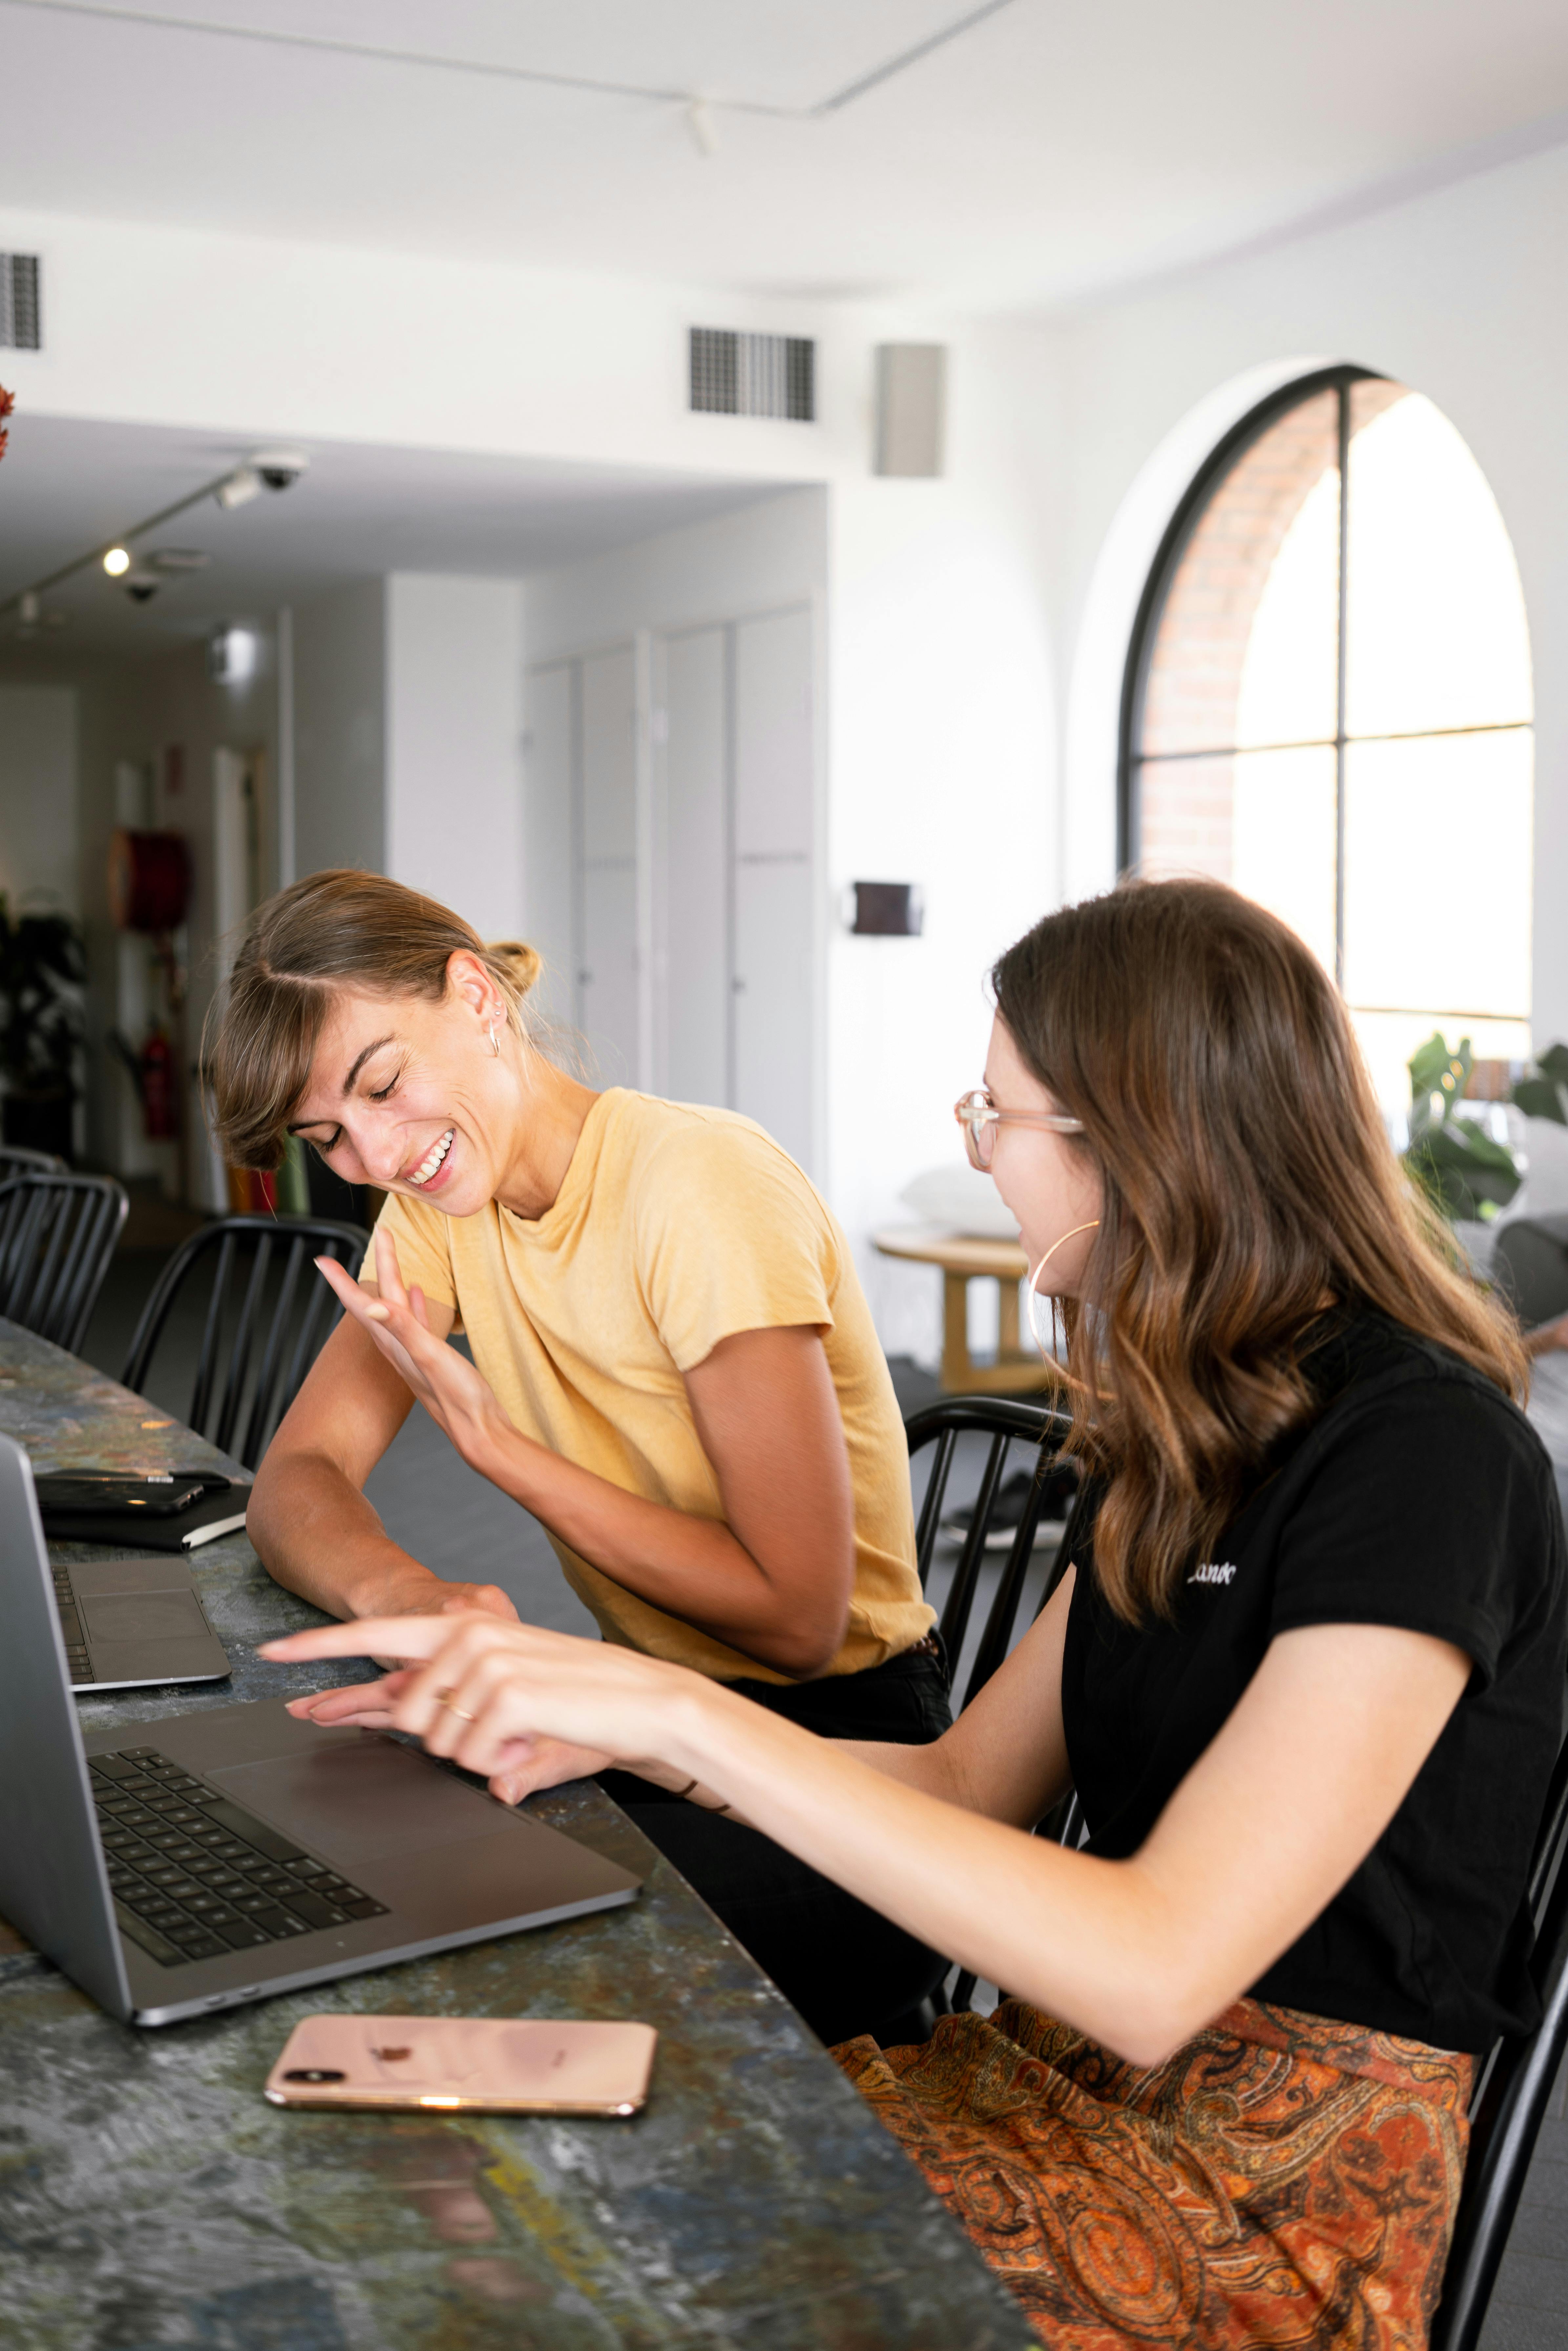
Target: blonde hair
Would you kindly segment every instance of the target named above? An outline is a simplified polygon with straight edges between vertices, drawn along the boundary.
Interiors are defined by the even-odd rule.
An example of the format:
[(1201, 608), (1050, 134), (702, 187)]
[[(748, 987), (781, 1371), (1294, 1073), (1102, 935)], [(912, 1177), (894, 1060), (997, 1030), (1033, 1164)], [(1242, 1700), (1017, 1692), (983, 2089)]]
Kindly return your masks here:
[(339, 868), (313, 873), (276, 894), (252, 914), (238, 946), (205, 1061), (212, 1077), (214, 1139), (230, 1165), (274, 1169), (285, 1156), (288, 1119), (303, 1092), (332, 998), (340, 990), (357, 989), (378, 996), (438, 1001), (447, 993), (447, 963), (454, 953), (465, 950), (481, 964), (503, 999), (507, 1025), (528, 1042), (533, 1032), (524, 1001), (542, 968), (537, 951), (522, 942), (485, 942), (463, 918), (434, 900), (379, 874)]

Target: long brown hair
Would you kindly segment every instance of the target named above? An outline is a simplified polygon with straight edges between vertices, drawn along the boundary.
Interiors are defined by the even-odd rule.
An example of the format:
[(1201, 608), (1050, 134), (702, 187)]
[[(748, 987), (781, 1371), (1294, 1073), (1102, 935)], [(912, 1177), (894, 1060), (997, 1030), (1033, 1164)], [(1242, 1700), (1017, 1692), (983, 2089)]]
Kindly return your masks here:
[(1003, 956), (991, 974), (997, 1008), (1027, 1065), (1082, 1127), (1103, 1176), (1104, 1201), (1082, 1303), (1067, 1302), (1067, 1375), (1075, 1424), (1068, 1449), (1107, 1480), (1093, 1538), (1096, 1571), (1110, 1604), (1126, 1621), (1171, 1611), (1184, 1568), (1213, 1545), (1266, 1467), (1276, 1440), (1315, 1409), (1299, 1355), (1329, 1301), (1343, 1310), (1369, 1306), (1453, 1353), (1515, 1398), (1526, 1393), (1525, 1359), (1512, 1318), (1459, 1272), (1445, 1227), (1412, 1189), (1396, 1158), (1343, 1002), (1316, 958), (1281, 920), (1218, 882), (1131, 883), (1045, 918)]
[(522, 1037), (530, 1034), (523, 1000), (541, 968), (536, 950), (518, 942), (486, 943), (459, 914), (403, 885), (371, 872), (339, 868), (315, 872), (273, 896), (253, 914), (239, 943), (207, 1055), (212, 1076), (214, 1138), (233, 1166), (275, 1168), (285, 1155), (287, 1121), (304, 1091), (333, 995), (342, 990), (437, 1001), (446, 993), (448, 958), (461, 949), (477, 956), (503, 998), (508, 1022)]

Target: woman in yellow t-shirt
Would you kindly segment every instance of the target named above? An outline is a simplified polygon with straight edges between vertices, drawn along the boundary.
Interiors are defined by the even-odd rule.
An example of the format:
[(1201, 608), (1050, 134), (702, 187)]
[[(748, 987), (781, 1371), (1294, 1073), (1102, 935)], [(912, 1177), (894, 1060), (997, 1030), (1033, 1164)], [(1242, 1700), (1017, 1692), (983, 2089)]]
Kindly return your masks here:
[[(947, 1727), (945, 1676), (916, 1574), (906, 1450), (892, 1384), (842, 1232), (804, 1175), (759, 1127), (732, 1113), (580, 1085), (545, 1057), (531, 1036), (523, 1000), (538, 962), (528, 948), (486, 946), (459, 916), (382, 876), (327, 871), (292, 885), (257, 911), (236, 956), (213, 1052), (218, 1140), (233, 1165), (277, 1165), (287, 1134), (302, 1135), (341, 1178), (388, 1193), (361, 1290), (325, 1260), (321, 1270), (350, 1310), (323, 1350), (261, 1464), (246, 1523), (274, 1577), (333, 1615), (389, 1617), (476, 1607), (515, 1616), (499, 1588), (443, 1578), (390, 1540), (361, 1489), (418, 1398), (468, 1463), (543, 1522), (567, 1576), (611, 1642), (706, 1674), (823, 1736), (928, 1741)], [(605, 1782), (828, 2040), (893, 2020), (932, 1989), (944, 1961), (763, 1836), (623, 1771)], [(505, 1801), (609, 1766), (601, 1752), (548, 1740), (492, 1783)], [(319, 1721), (384, 1721), (391, 1700), (383, 1685), (297, 1701)], [(413, 1311), (394, 1341), (380, 1301)], [(461, 1329), (474, 1361), (444, 1343)]]

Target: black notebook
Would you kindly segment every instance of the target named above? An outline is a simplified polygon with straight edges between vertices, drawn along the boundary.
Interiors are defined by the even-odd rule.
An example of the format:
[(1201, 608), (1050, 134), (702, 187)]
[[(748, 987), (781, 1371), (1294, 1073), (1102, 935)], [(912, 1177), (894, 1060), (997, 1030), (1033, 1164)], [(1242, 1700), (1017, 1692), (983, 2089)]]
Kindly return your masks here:
[(46, 1536), (54, 1540), (132, 1545), (141, 1552), (187, 1552), (244, 1527), (250, 1485), (209, 1470), (176, 1471), (146, 1477), (80, 1469), (37, 1475), (35, 1486)]

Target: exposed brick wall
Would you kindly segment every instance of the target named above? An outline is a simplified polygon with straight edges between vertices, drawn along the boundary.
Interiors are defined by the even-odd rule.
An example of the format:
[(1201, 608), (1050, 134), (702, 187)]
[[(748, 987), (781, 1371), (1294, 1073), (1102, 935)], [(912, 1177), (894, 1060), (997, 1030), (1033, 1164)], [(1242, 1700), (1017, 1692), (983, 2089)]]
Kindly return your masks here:
[[(1210, 498), (1187, 545), (1166, 600), (1147, 673), (1140, 749), (1145, 755), (1224, 747), (1234, 743), (1242, 674), (1253, 622), (1271, 566), (1307, 496), (1326, 473), (1337, 470), (1338, 397), (1332, 390), (1314, 395), (1283, 415), (1240, 456)], [(1233, 797), (1228, 757), (1143, 767), (1138, 775), (1138, 865), (1142, 872), (1201, 872), (1230, 881)], [(1405, 393), (1402, 385), (1376, 381), (1354, 387), (1352, 424), (1357, 431)]]

